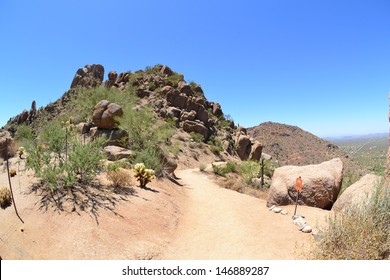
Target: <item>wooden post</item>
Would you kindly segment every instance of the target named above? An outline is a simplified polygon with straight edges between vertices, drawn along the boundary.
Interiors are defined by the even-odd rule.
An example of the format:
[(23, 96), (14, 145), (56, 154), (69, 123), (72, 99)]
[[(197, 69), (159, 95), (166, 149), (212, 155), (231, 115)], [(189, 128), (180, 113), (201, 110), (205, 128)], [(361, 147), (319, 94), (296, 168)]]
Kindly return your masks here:
[(13, 203), (16, 214), (23, 224), (24, 222), (20, 216), (17, 210), (17, 209), (13, 193), (11, 181), (9, 165), (9, 158), (8, 143), (9, 139), (6, 139), (6, 163), (8, 178), (10, 190), (11, 196)]

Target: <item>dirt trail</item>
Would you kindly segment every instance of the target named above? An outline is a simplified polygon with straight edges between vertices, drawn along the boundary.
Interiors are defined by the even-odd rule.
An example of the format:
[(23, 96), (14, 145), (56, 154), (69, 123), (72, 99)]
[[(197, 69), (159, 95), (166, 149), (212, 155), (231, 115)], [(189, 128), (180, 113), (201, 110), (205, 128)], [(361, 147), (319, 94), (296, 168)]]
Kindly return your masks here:
[[(190, 259), (297, 259), (296, 246), (308, 245), (312, 239), (310, 235), (299, 232), (291, 222), (291, 214), (294, 210), (294, 206), (282, 207), (291, 213), (287, 216), (271, 213), (266, 206), (266, 201), (219, 187), (208, 178), (206, 174), (194, 169), (176, 171), (184, 187), (180, 187), (167, 180), (153, 180), (146, 190), (135, 187), (133, 194), (115, 194), (109, 186), (103, 187), (95, 201), (88, 201), (99, 206), (95, 216), (89, 211), (74, 211), (70, 208), (60, 212), (50, 203), (47, 209), (41, 207), (42, 196), (31, 191), (31, 185), (35, 180), (31, 172), (19, 171), (17, 177), (12, 178), (18, 209), (25, 223), (21, 223), (16, 216), (12, 207), (0, 211), (0, 256), (4, 259), (39, 259), (43, 260), (56, 259)], [(317, 220), (321, 221), (328, 212), (320, 209), (299, 206), (298, 213), (306, 217), (309, 224), (315, 226)], [(0, 170), (0, 186), (7, 186), (5, 170)], [(18, 166), (13, 158), (13, 167)], [(108, 211), (105, 205), (113, 209)]]
[[(313, 238), (310, 234), (305, 234), (298, 231), (292, 223), (291, 216), (294, 210), (294, 206), (288, 206), (282, 207), (290, 212), (286, 217), (280, 214), (271, 213), (266, 206), (266, 202), (262, 200), (219, 187), (207, 178), (205, 174), (194, 169), (177, 171), (177, 175), (185, 186), (187, 195), (187, 201), (182, 213), (183, 217), (179, 223), (177, 232), (174, 240), (161, 258), (166, 259), (226, 259), (298, 259), (297, 248), (307, 247)], [(298, 214), (304, 215), (310, 225), (315, 226), (323, 221), (328, 212), (321, 209), (299, 206)]]

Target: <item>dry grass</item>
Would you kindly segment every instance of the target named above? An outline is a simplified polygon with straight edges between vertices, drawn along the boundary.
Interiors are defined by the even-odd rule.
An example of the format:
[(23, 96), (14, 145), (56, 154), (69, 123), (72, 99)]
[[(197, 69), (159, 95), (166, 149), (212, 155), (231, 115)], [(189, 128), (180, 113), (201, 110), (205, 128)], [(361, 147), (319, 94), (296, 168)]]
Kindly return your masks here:
[(131, 175), (130, 171), (123, 169), (119, 169), (117, 170), (108, 171), (107, 174), (107, 178), (112, 182), (112, 186), (115, 187), (128, 187), (133, 185), (132, 175)]
[(9, 189), (5, 187), (1, 187), (3, 188), (0, 188), (0, 206), (2, 209), (6, 209), (8, 207), (12, 205), (11, 195)]
[(353, 205), (344, 211), (334, 215), (329, 218), (327, 227), (323, 231), (323, 235), (321, 239), (315, 243), (314, 247), (305, 257), (309, 259), (332, 260), (381, 260), (390, 258), (390, 191), (388, 187), (383, 188), (378, 187), (375, 193), (371, 198), (367, 206), (357, 205)]
[(216, 179), (216, 183), (220, 186), (231, 190), (258, 198), (266, 200), (267, 198), (269, 189), (265, 188), (255, 188), (246, 184), (244, 179), (237, 174), (233, 173), (231, 173), (226, 175), (226, 177), (219, 177)]

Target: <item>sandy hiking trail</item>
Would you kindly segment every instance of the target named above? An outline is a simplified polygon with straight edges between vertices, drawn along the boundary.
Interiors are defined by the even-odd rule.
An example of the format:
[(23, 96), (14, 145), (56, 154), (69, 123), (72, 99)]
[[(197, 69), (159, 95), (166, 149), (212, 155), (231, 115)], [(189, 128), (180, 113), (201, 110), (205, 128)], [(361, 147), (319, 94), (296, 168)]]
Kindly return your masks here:
[[(292, 223), (291, 218), (295, 206), (282, 207), (290, 212), (285, 216), (267, 211), (266, 201), (219, 187), (204, 173), (194, 169), (176, 170), (181, 187), (167, 180), (153, 180), (145, 190), (134, 186), (132, 193), (116, 193), (107, 185), (98, 191), (96, 199), (82, 197), (79, 202), (86, 205), (85, 211), (71, 209), (73, 204), (65, 205), (64, 211), (58, 211), (52, 204), (42, 205), (42, 195), (31, 191), (31, 186), (36, 180), (30, 171), (20, 171), (12, 180), (18, 210), (25, 223), (23, 225), (16, 216), (12, 206), (4, 210), (0, 209), (0, 256), (4, 259), (44, 260), (59, 259), (88, 260), (109, 259), (117, 260), (148, 259), (179, 259), (186, 260), (209, 259), (300, 259), (296, 249), (311, 244), (313, 236), (299, 232)], [(298, 214), (305, 215), (309, 225), (316, 226), (317, 221), (322, 223), (329, 212), (320, 209), (298, 206)], [(7, 186), (6, 174), (2, 168), (0, 175), (0, 186)], [(96, 211), (92, 213), (89, 207), (95, 207)], [(16, 166), (16, 158), (12, 166)]]
[[(219, 187), (209, 179), (207, 175), (195, 169), (177, 171), (177, 174), (186, 189), (187, 199), (174, 241), (170, 245), (161, 257), (163, 259), (181, 259), (188, 260), (213, 259), (217, 260), (226, 259), (263, 259), (288, 260), (301, 258), (299, 252), (302, 246), (308, 246), (313, 239), (312, 235), (299, 232), (292, 223), (291, 217), (295, 206), (286, 206), (282, 208), (288, 210), (289, 214), (285, 216), (270, 212), (266, 206), (266, 201)], [(297, 214), (304, 215), (310, 225), (315, 226), (323, 223), (325, 216), (330, 212), (315, 208), (299, 206)]]

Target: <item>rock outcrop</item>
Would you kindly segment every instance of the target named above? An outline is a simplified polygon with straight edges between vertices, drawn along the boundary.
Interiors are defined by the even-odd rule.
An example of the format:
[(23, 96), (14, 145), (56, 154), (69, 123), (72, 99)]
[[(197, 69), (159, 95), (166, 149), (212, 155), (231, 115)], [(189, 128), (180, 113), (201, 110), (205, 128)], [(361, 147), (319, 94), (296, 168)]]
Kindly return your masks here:
[(13, 146), (14, 144), (13, 139), (8, 131), (2, 131), (4, 132), (0, 132), (0, 158), (5, 159), (9, 158), (7, 157), (12, 157), (14, 156), (16, 151), (15, 150)]
[(98, 64), (94, 64), (92, 65), (86, 65), (85, 67), (81, 68), (78, 69), (72, 81), (71, 85), (71, 89), (78, 87), (87, 88), (100, 86), (104, 78), (104, 68), (102, 65)]
[(337, 198), (341, 187), (343, 171), (343, 164), (340, 158), (336, 158), (316, 165), (298, 166), (284, 166), (276, 169), (273, 175), (272, 181), (267, 200), (267, 206), (276, 205), (282, 205), (295, 204), (295, 199), (297, 194), (295, 187), (296, 178), (301, 176), (303, 183), (303, 187), (300, 193), (300, 204), (325, 209), (330, 209)]
[(107, 146), (103, 148), (106, 156), (109, 161), (114, 161), (131, 157), (133, 154), (134, 153), (130, 150), (126, 149), (122, 147), (116, 146)]
[(340, 196), (332, 207), (332, 211), (338, 212), (343, 210), (347, 208), (352, 205), (357, 205), (366, 203), (375, 191), (377, 187), (379, 187), (383, 181), (383, 177), (371, 174), (367, 174), (358, 181), (353, 184), (346, 189)]
[(117, 124), (115, 117), (120, 117), (123, 115), (123, 111), (121, 107), (115, 103), (110, 103), (109, 101), (105, 100), (101, 100), (94, 108), (92, 120), (93, 120), (94, 125), (100, 129), (107, 129), (109, 130), (114, 128)]

